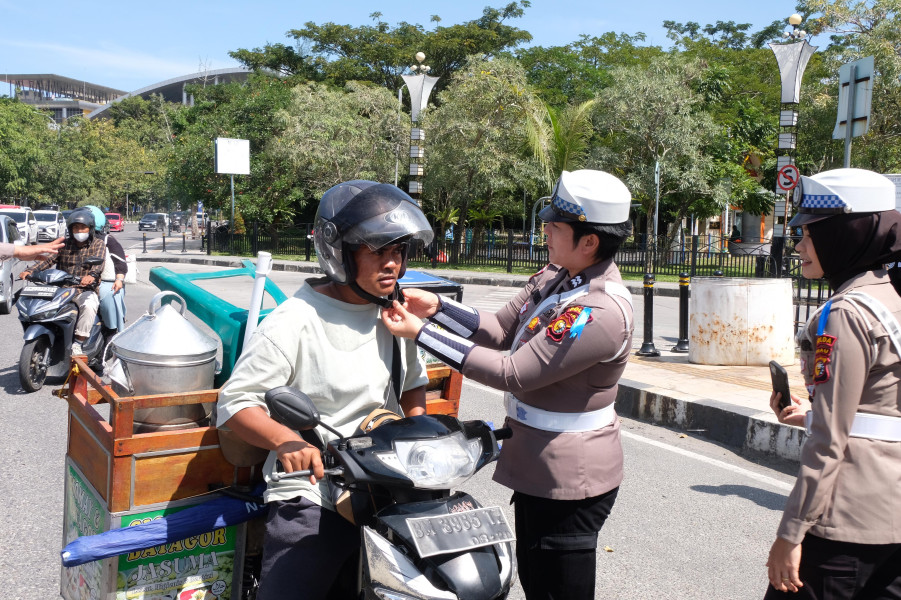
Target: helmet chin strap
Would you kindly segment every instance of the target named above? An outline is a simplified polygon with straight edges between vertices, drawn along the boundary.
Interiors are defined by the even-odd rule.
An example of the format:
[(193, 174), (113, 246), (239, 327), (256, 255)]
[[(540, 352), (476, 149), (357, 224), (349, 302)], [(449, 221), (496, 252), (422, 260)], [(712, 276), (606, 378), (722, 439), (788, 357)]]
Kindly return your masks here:
[(347, 284), (357, 295), (371, 303), (375, 304), (384, 308), (392, 308), (394, 299), (402, 303), (406, 300), (398, 283), (396, 283), (393, 291), (388, 297), (381, 297), (371, 294), (360, 287), (356, 280), (352, 280)]

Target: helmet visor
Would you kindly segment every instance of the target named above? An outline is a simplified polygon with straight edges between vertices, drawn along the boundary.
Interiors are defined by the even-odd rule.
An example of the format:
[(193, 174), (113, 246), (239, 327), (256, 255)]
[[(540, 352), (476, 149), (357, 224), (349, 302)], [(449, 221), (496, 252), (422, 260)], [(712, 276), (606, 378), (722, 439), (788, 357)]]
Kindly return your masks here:
[(368, 188), (353, 198), (332, 220), (343, 234), (343, 241), (351, 245), (359, 245), (364, 244), (373, 251), (400, 240), (411, 241), (420, 241), (427, 245), (432, 240), (434, 235), (430, 225), (419, 207), (399, 189), (390, 185), (384, 184)]

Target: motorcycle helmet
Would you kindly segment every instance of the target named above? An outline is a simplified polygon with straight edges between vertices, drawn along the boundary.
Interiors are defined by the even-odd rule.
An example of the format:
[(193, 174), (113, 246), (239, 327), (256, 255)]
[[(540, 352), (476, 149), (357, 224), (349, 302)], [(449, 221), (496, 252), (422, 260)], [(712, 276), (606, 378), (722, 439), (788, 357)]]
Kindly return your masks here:
[(102, 234), (107, 233), (107, 220), (104, 213), (96, 206), (89, 205), (82, 208), (88, 209), (93, 214), (95, 223), (94, 228), (97, 234)]
[(76, 224), (82, 224), (88, 226), (89, 240), (94, 236), (95, 228), (95, 220), (93, 212), (86, 207), (80, 207), (73, 211), (69, 216), (66, 222), (68, 230), (72, 233), (72, 227)]
[[(417, 203), (407, 194), (395, 186), (364, 180), (353, 180), (336, 185), (325, 192), (318, 207), (314, 224), (314, 244), (320, 266), (329, 278), (336, 283), (350, 286), (357, 294), (371, 302), (390, 307), (392, 298), (387, 300), (375, 297), (360, 289), (356, 282), (356, 266), (353, 259), (353, 252), (363, 245), (374, 251), (391, 244), (417, 241), (427, 244), (433, 239), (433, 231)], [(406, 255), (399, 276), (404, 276), (406, 268)]]

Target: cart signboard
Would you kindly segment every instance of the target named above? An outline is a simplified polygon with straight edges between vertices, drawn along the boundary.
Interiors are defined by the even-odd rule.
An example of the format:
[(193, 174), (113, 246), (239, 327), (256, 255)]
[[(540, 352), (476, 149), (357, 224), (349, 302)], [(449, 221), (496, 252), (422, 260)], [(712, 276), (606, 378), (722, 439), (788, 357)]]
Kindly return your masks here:
[[(61, 594), (65, 600), (237, 600), (238, 593), (233, 584), (240, 576), (240, 569), (236, 572), (236, 560), (243, 560), (243, 525), (225, 527), (163, 545), (62, 569)], [(177, 505), (110, 514), (101, 497), (71, 460), (67, 458), (65, 502), (65, 545), (79, 537), (94, 535), (116, 528), (142, 524), (196, 505), (197, 501), (181, 502)]]
[[(229, 600), (232, 596), (237, 528), (232, 526), (218, 529), (171, 543), (119, 556), (118, 564), (116, 600), (161, 600), (170, 598), (180, 600)], [(176, 509), (157, 510), (122, 516), (122, 526), (139, 525), (164, 516), (173, 514), (187, 507)]]
[[(108, 529), (108, 514), (100, 496), (67, 459), (65, 487), (65, 500), (64, 545), (79, 537), (100, 534)], [(68, 600), (99, 600), (104, 587), (103, 568), (105, 561), (96, 561), (74, 567), (62, 569), (61, 586), (61, 595)]]

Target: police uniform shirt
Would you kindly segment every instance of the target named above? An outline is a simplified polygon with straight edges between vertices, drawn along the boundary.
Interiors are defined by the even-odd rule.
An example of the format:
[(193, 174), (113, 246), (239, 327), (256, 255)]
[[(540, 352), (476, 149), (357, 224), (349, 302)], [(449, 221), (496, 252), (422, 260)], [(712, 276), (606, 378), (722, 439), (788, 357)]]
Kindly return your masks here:
[[(525, 404), (549, 411), (571, 413), (599, 410), (613, 404), (631, 347), (633, 323), (631, 306), (623, 299), (618, 301), (604, 290), (607, 282), (622, 283), (619, 271), (612, 259), (593, 265), (575, 277), (552, 265), (532, 277), (522, 291), (495, 315), (483, 313), (478, 331), (468, 339), (477, 344), (469, 353), (463, 367), (464, 375), (486, 385), (511, 392)], [(618, 419), (598, 430), (574, 433), (559, 433), (532, 428), (508, 417), (507, 423), (514, 431), (513, 438), (506, 440), (493, 478), (498, 482), (524, 494), (554, 499), (574, 500), (597, 496), (621, 484), (623, 459)], [(566, 304), (554, 304), (537, 315), (532, 312), (546, 297), (587, 285), (587, 293)], [(575, 326), (581, 313), (590, 310), (582, 326)], [(523, 331), (515, 347), (511, 347), (521, 327)], [(509, 356), (500, 351), (510, 349)]]
[(799, 335), (801, 365), (812, 403), (810, 434), (802, 449), (798, 479), (789, 497), (778, 531), (779, 536), (793, 543), (800, 543), (806, 532), (829, 540), (865, 544), (901, 544), (901, 443), (849, 436), (856, 412), (901, 418), (901, 360), (884, 327), (867, 307), (843, 297), (850, 291), (861, 292), (878, 301), (901, 322), (901, 299), (893, 288), (885, 270), (865, 272), (847, 281), (836, 291), (822, 334), (817, 335), (819, 314), (815, 314)]

